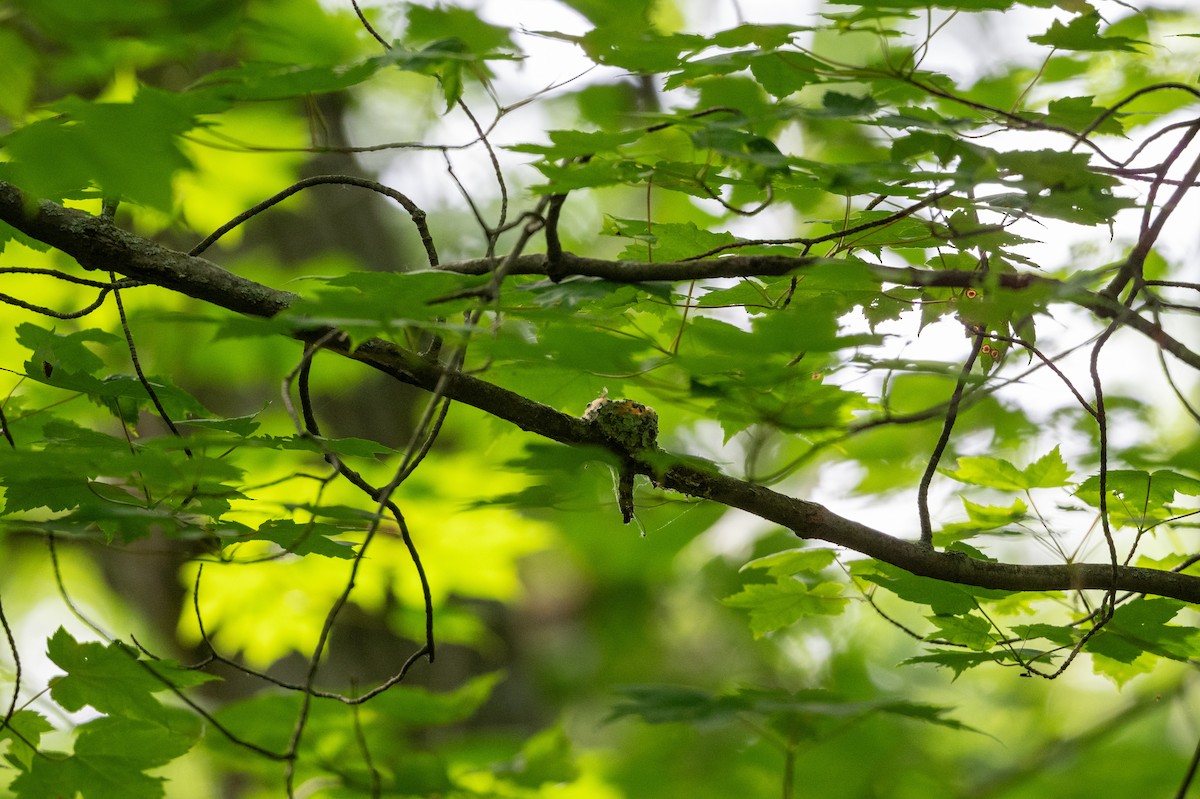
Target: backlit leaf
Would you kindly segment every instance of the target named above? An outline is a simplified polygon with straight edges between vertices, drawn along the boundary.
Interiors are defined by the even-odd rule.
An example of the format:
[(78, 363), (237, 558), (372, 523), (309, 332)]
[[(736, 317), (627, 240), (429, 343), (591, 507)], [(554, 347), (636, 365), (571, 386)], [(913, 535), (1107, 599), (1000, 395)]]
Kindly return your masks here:
[(759, 637), (792, 624), (805, 616), (814, 615), (839, 615), (849, 601), (841, 596), (841, 586), (834, 583), (821, 583), (811, 588), (801, 581), (786, 576), (771, 584), (752, 584), (745, 586), (741, 592), (722, 600), (729, 606), (744, 609), (750, 612), (752, 632)]

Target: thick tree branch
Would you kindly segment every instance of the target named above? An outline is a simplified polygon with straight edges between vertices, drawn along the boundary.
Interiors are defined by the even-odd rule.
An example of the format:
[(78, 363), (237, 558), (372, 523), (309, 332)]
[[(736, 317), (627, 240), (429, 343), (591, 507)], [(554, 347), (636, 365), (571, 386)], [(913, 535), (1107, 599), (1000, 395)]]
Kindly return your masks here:
[[(297, 298), (293, 293), (275, 290), (235, 275), (202, 258), (191, 257), (125, 231), (102, 218), (45, 201), (34, 200), (12, 185), (0, 180), (0, 218), (27, 235), (73, 256), (84, 268), (116, 271), (241, 313), (272, 317)], [(711, 260), (653, 263), (596, 259), (563, 252), (552, 265), (545, 254), (522, 255), (506, 263), (506, 274), (597, 277), (615, 282), (682, 281), (722, 278), (783, 276), (822, 263), (841, 264), (845, 261), (812, 257), (766, 256), (730, 256)], [(1200, 355), (1166, 333), (1160, 326), (1115, 301), (1065, 282), (1026, 273), (987, 274), (968, 270), (938, 270), (870, 265), (872, 275), (882, 283), (916, 287), (966, 288), (993, 281), (1002, 288), (1018, 290), (1044, 286), (1059, 301), (1073, 303), (1105, 319), (1114, 319), (1148, 337), (1184, 363), (1200, 370)], [(484, 258), (441, 265), (437, 268), (464, 274), (486, 274), (498, 266), (497, 259)]]
[(273, 289), (235, 275), (205, 259), (189, 256), (123, 230), (106, 219), (44, 201), (33, 200), (13, 185), (0, 180), (0, 219), (28, 236), (68, 254), (86, 269), (118, 272), (241, 313), (268, 317), (277, 314), (296, 300), (298, 295)]
[[(628, 453), (636, 468), (665, 488), (737, 508), (792, 530), (800, 537), (821, 540), (885, 561), (915, 574), (978, 587), (1016, 591), (1107, 589), (1152, 594), (1200, 603), (1200, 578), (1168, 571), (1104, 564), (1023, 565), (985, 561), (934, 550), (915, 541), (901, 539), (839, 516), (820, 505), (704, 469), (661, 453)], [(239, 313), (271, 317), (288, 307), (297, 296), (237, 276), (204, 259), (185, 255), (121, 230), (101, 218), (46, 202), (32, 202), (14, 187), (0, 181), (0, 218), (25, 234), (65, 252), (89, 269), (112, 270)], [(477, 408), (535, 434), (572, 446), (609, 446), (592, 424), (472, 376), (446, 372), (443, 366), (389, 342), (373, 339), (352, 347), (348, 337), (335, 337), (324, 347), (371, 366), (406, 383), (432, 391), (440, 387), (445, 397)], [(750, 258), (739, 256), (712, 261), (657, 264), (600, 261), (563, 254), (568, 271), (620, 280), (673, 280), (694, 277), (745, 276)], [(881, 267), (885, 281), (919, 285), (925, 279), (964, 281), (937, 285), (970, 285), (979, 278), (968, 272), (929, 272)], [(754, 258), (757, 274), (787, 274), (816, 259)], [(534, 272), (547, 265), (544, 256), (519, 257), (514, 272)], [(1002, 275), (1015, 288), (1045, 279)], [(324, 330), (299, 337), (320, 336)]]
[[(737, 508), (790, 529), (802, 538), (819, 539), (888, 562), (915, 574), (978, 587), (1019, 591), (1106, 589), (1115, 587), (1112, 564), (1019, 565), (978, 560), (953, 552), (938, 552), (915, 541), (901, 539), (842, 517), (816, 503), (783, 495), (769, 488), (696, 467), (682, 458), (663, 468), (662, 453), (633, 458), (637, 469), (665, 488)], [(446, 396), (513, 423), (523, 429), (568, 445), (607, 446), (591, 424), (470, 375), (450, 375), (444, 390)], [(440, 365), (422, 359), (390, 343), (372, 339), (347, 355), (414, 385), (431, 390), (445, 375)], [(1116, 570), (1116, 589), (1164, 596), (1200, 603), (1200, 578), (1168, 571), (1122, 566)]]

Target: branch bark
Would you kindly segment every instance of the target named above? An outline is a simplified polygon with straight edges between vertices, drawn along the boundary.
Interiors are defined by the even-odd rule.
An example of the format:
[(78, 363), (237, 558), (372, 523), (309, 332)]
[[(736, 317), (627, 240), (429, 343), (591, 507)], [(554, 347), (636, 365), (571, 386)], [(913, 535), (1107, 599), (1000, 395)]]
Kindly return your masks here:
[[(660, 453), (619, 453), (663, 487), (739, 509), (788, 528), (801, 538), (817, 539), (882, 560), (921, 576), (985, 588), (1019, 591), (1106, 589), (1152, 594), (1200, 604), (1200, 577), (1160, 570), (1105, 564), (1026, 565), (985, 561), (933, 549), (843, 518), (818, 504), (697, 467), (686, 460)], [(270, 318), (287, 308), (298, 297), (233, 274), (205, 259), (186, 255), (120, 229), (104, 219), (44, 201), (34, 201), (12, 185), (0, 181), (0, 219), (26, 235), (72, 256), (86, 269), (110, 270), (243, 314)], [(379, 370), (399, 380), (430, 391), (440, 386), (445, 397), (477, 408), (535, 434), (570, 446), (611, 446), (590, 423), (473, 376), (446, 372), (444, 366), (384, 340), (374, 339), (353, 345), (347, 336), (334, 337), (326, 348)], [(628, 281), (785, 274), (815, 263), (818, 259), (737, 256), (709, 261), (650, 264), (600, 261), (563, 253), (558, 267), (572, 273)], [(975, 285), (981, 276), (971, 272), (940, 272), (879, 267), (880, 279), (912, 285)], [(517, 258), (513, 273), (541, 273), (548, 265), (544, 255)], [(1000, 284), (1016, 288), (1048, 280), (1037, 276), (1003, 275)], [(446, 267), (465, 272), (484, 271), (493, 261), (474, 261)], [(296, 334), (303, 339), (324, 336), (328, 331)], [(1096, 299), (1097, 314), (1109, 310), (1108, 304)]]

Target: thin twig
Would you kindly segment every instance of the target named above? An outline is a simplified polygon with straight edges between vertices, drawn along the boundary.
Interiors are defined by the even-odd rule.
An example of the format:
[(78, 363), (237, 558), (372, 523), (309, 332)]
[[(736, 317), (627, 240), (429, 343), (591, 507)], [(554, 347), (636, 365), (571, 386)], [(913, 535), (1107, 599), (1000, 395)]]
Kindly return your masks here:
[(394, 200), (407, 212), (417, 229), (426, 252), (429, 265), (433, 267), (438, 266), (438, 255), (426, 221), (426, 213), (404, 194), (374, 180), (346, 175), (320, 175), (299, 180), (288, 187), (236, 216), (218, 228), (187, 252), (192, 256), (198, 256), (230, 231), (296, 193), (310, 187), (320, 185), (345, 185), (368, 189)]
[(1178, 790), (1175, 795), (1175, 799), (1185, 799), (1190, 786), (1193, 781), (1200, 766), (1200, 740), (1198, 740), (1197, 745), (1194, 751), (1183, 779)]
[[(113, 295), (118, 312), (121, 326), (130, 356), (137, 378), (153, 404), (160, 418), (176, 438), (184, 438), (163, 405), (157, 393), (143, 371), (119, 289), (113, 291)], [(190, 448), (185, 445), (183, 451), (187, 458), (191, 459), (193, 454)], [(115, 273), (109, 271), (110, 278), (113, 283), (117, 283)]]
[(21, 657), (16, 644), (14, 635), (4, 611), (2, 601), (0, 601), (0, 624), (3, 628), (9, 647), (12, 653), (14, 665), (13, 693), (8, 707), (3, 718), (0, 722), (0, 730), (7, 729), (16, 711), (21, 687), (22, 675), (22, 666)]
[(921, 528), (920, 544), (929, 547), (933, 547), (933, 533), (928, 501), (929, 488), (941, 457), (949, 441), (953, 427), (957, 417), (958, 408), (972, 368), (981, 350), (985, 335), (982, 330), (974, 333), (971, 350), (962, 368), (955, 388), (947, 407), (944, 425), (921, 480), (918, 491), (918, 510)]
[(385, 51), (391, 51), (391, 46), (376, 30), (367, 19), (358, 4), (357, 0), (351, 0), (351, 3), (360, 22), (366, 31), (378, 42), (382, 45)]
[[(497, 181), (500, 195), (500, 203), (499, 216), (494, 231), (502, 230), (505, 226), (507, 220), (509, 199), (506, 182), (503, 175), (498, 158), (486, 132), (483, 129), (465, 101), (459, 98), (458, 103), (459, 108), (466, 115), (484, 146), (493, 167), (493, 173)], [(488, 256), (493, 255), (496, 242), (496, 232), (491, 232), (489, 236)]]

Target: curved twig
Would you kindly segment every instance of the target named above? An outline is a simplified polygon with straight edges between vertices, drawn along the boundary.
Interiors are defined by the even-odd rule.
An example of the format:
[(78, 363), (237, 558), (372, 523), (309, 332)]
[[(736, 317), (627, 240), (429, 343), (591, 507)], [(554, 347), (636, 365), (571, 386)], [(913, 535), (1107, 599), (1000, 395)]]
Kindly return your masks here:
[(300, 180), (283, 190), (238, 215), (218, 228), (189, 251), (187, 255), (198, 256), (227, 233), (259, 214), (306, 188), (319, 185), (345, 185), (365, 188), (388, 197), (398, 203), (409, 215), (417, 229), (426, 252), (429, 266), (434, 267), (438, 265), (438, 255), (426, 221), (426, 214), (404, 194), (374, 180), (346, 175), (319, 175)]
[(951, 435), (957, 416), (959, 405), (971, 371), (980, 353), (985, 337), (983, 331), (976, 331), (973, 336), (971, 350), (961, 369), (956, 385), (945, 412), (943, 427), (926, 467), (918, 488), (918, 510), (921, 528), (920, 544), (932, 548), (933, 544), (933, 536), (932, 523), (928, 506), (928, 493), (932, 479)]

